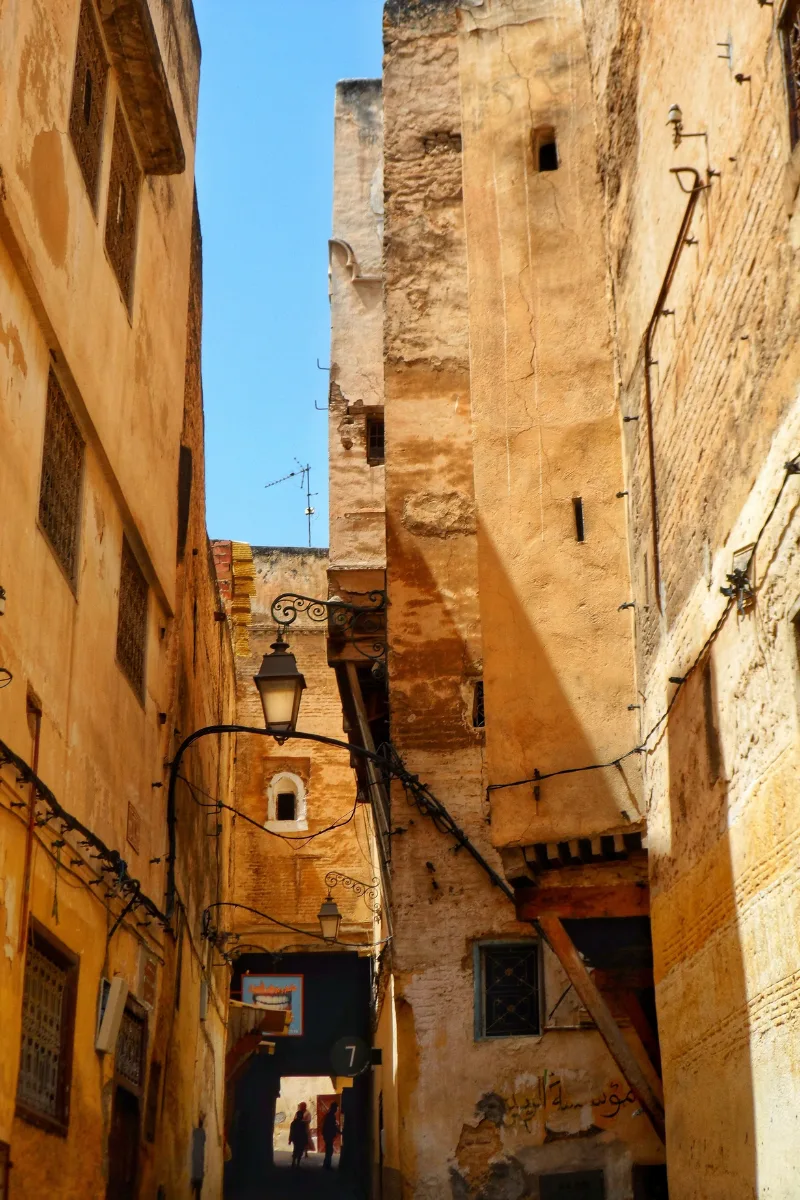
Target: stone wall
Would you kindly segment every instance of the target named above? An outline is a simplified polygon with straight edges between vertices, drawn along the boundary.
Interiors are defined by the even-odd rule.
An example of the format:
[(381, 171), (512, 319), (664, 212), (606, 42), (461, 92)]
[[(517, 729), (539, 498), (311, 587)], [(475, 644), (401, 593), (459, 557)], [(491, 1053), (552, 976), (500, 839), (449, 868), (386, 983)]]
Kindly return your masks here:
[[(748, 2), (656, 5), (645, 0), (583, 5), (592, 66), (600, 176), (606, 193), (606, 237), (612, 322), (616, 333), (620, 410), (632, 419), (624, 425), (642, 740), (669, 708), (669, 718), (648, 738), (645, 758), (658, 1008), (666, 1095), (670, 1194), (683, 1200), (793, 1195), (795, 1169), (789, 1129), (798, 1103), (796, 1040), (791, 1019), (797, 981), (797, 879), (792, 850), (800, 834), (800, 812), (794, 799), (797, 764), (797, 646), (793, 622), (800, 593), (796, 557), (796, 482), (783, 465), (798, 453), (797, 254), (797, 152), (791, 149), (779, 9)], [(757, 541), (743, 612), (719, 593), (733, 567), (748, 564)], [(675, 102), (682, 108), (684, 132), (704, 135), (673, 143), (666, 115)]]

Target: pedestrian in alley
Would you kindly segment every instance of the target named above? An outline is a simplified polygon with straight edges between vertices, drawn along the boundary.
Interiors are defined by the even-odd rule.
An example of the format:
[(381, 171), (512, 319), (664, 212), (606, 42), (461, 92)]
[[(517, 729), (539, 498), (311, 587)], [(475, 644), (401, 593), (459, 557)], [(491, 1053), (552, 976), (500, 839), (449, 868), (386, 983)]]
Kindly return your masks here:
[(205, 1170), (205, 1160), (206, 1132), (204, 1126), (205, 1114), (200, 1112), (197, 1125), (192, 1131), (191, 1158), (191, 1187), (194, 1200), (200, 1200), (202, 1192)]
[(332, 1158), (336, 1138), (340, 1135), (340, 1127), (337, 1120), (338, 1108), (338, 1103), (333, 1101), (324, 1119), (322, 1126), (322, 1136), (325, 1146), (325, 1155), (323, 1165), (324, 1169), (332, 1170)]
[(299, 1168), (307, 1147), (309, 1138), (308, 1123), (305, 1118), (306, 1106), (303, 1102), (298, 1109), (290, 1126), (289, 1137), (289, 1142), (292, 1146), (292, 1168)]

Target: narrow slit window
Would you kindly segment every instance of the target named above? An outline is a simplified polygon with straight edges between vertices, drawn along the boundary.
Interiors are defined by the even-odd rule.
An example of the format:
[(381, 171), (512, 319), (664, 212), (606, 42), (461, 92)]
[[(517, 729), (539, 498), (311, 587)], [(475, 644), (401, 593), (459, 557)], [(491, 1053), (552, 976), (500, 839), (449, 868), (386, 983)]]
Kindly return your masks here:
[(295, 821), (295, 796), (293, 792), (281, 792), (277, 794), (276, 803), (276, 812), (277, 820), (282, 821)]
[(385, 460), (385, 430), (383, 417), (372, 417), (367, 420), (366, 432), (367, 454), (367, 460), (370, 465), (382, 465)]
[(484, 692), (484, 685), (483, 680), (476, 680), (474, 684), (473, 693), (472, 723), (474, 728), (485, 728)]
[(118, 103), (115, 117), (109, 183), (109, 194), (105, 236), (106, 250), (117, 279), (127, 307), (130, 311), (133, 295), (133, 282), (136, 251), (138, 216), (138, 205), (141, 182), (141, 172), (121, 108)]
[(581, 497), (577, 497), (572, 500), (573, 506), (576, 534), (576, 538), (578, 542), (585, 542), (585, 532), (583, 503)]
[(555, 130), (551, 128), (538, 130), (535, 136), (535, 159), (538, 172), (556, 171), (559, 167), (559, 157)]

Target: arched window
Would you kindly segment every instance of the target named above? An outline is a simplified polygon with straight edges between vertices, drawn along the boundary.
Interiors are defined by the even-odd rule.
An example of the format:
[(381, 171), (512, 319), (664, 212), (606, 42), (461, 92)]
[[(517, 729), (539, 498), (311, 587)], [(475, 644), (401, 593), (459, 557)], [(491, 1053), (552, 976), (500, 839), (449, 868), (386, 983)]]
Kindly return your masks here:
[(307, 829), (306, 792), (302, 779), (293, 773), (284, 771), (273, 775), (269, 781), (267, 791), (267, 816), (266, 827), (282, 831), (303, 831)]

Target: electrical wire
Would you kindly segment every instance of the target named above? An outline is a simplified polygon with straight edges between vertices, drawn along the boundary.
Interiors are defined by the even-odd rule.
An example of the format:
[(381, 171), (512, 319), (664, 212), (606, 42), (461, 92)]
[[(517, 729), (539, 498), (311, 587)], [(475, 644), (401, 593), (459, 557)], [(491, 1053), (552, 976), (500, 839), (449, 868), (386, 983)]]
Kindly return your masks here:
[[(211, 910), (218, 908), (234, 908), (243, 910), (261, 918), (267, 920), (280, 927), (305, 937), (324, 942), (329, 941), (320, 934), (291, 925), (252, 907), (233, 901), (220, 901), (208, 906), (203, 913), (203, 935), (219, 948), (218, 944), (221, 935), (224, 942), (229, 937), (230, 933), (213, 930), (211, 926)], [(371, 949), (382, 947), (392, 940), (391, 936), (376, 942), (344, 942), (337, 939), (335, 944), (346, 948)], [(221, 954), (226, 957), (225, 951), (220, 949)]]
[[(195, 803), (202, 807), (219, 811), (225, 810), (233, 813), (244, 821), (266, 833), (283, 841), (300, 843), (304, 846), (316, 838), (346, 825), (354, 819), (358, 804), (358, 796), (348, 816), (339, 818), (332, 824), (312, 834), (295, 836), (280, 833), (267, 827), (241, 810), (215, 797), (210, 793), (198, 785), (194, 784), (184, 774), (178, 774), (178, 778), (182, 780), (189, 788)], [(196, 792), (200, 793), (208, 798), (209, 804), (197, 799)]]
[[(487, 785), (486, 794), (487, 802), (491, 792), (531, 784), (536, 785), (545, 780), (556, 777), (620, 766), (627, 758), (640, 754), (652, 753), (652, 748), (647, 745), (660, 728), (666, 725), (682, 688), (703, 660), (722, 629), (735, 603), (735, 595), (728, 592), (728, 600), (715, 625), (692, 662), (682, 676), (675, 677), (676, 689), (664, 711), (642, 739), (639, 744), (608, 762), (594, 763), (579, 767), (564, 768), (546, 773), (536, 772), (533, 776), (504, 783)], [(800, 452), (786, 463), (784, 476), (773, 502), (757, 534), (746, 565), (742, 570), (742, 578), (747, 578), (760, 542), (777, 509), (790, 476), (800, 474)], [(729, 592), (737, 591), (734, 586)]]

